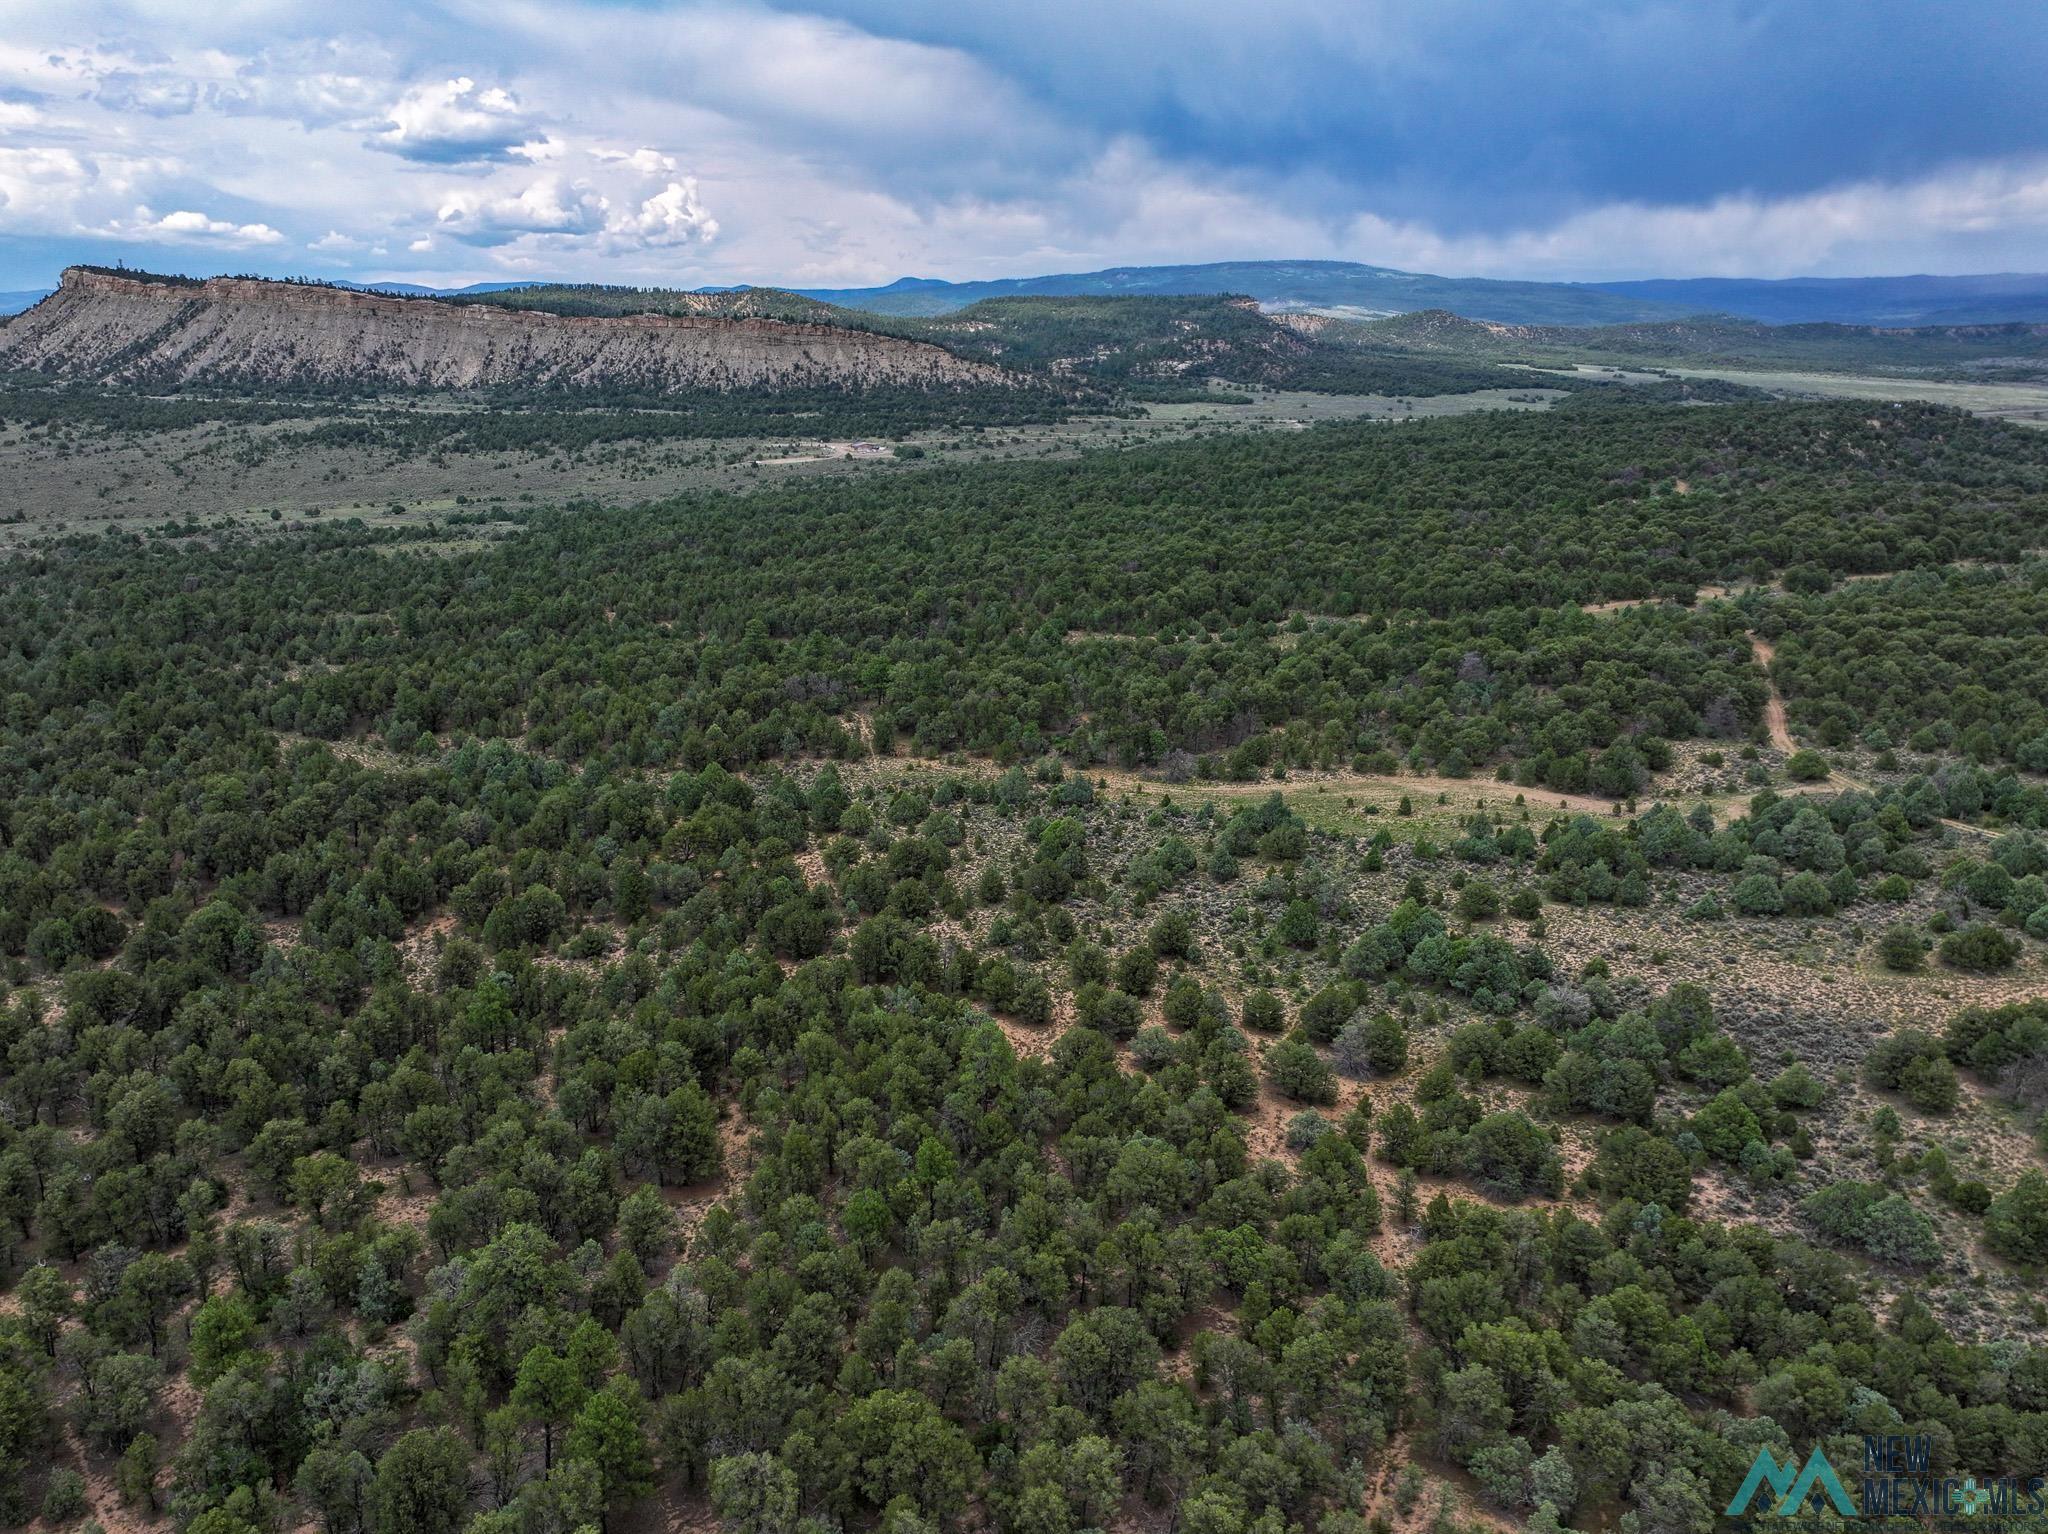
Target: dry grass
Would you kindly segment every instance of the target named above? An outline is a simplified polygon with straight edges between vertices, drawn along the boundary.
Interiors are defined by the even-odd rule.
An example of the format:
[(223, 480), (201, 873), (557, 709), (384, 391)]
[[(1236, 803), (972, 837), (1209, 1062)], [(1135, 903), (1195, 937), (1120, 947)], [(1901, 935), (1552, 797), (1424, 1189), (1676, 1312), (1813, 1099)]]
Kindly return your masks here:
[[(399, 457), (380, 449), (314, 445), (299, 439), (322, 418), (316, 405), (302, 419), (252, 426), (210, 424), (152, 435), (80, 432), (65, 441), (0, 424), (0, 554), (53, 535), (151, 531), (168, 522), (224, 523), (245, 534), (288, 533), (314, 520), (359, 517), (377, 526), (424, 528), (458, 512), (503, 511), (570, 500), (622, 506), (692, 492), (749, 490), (821, 475), (915, 472), (889, 456), (867, 457), (825, 451), (815, 442), (760, 436), (615, 443), (577, 452), (452, 451)], [(1149, 406), (1141, 417), (1084, 417), (1053, 424), (911, 433), (907, 439), (926, 450), (925, 463), (1057, 458), (1208, 433), (1292, 429), (1322, 421), (1464, 414), (1476, 410), (1541, 408), (1543, 404), (1496, 392), (1415, 399), (1275, 392), (1255, 393), (1243, 405), (1167, 404)], [(463, 529), (414, 551), (453, 553), (483, 547), (516, 524)], [(451, 398), (377, 405), (396, 414), (478, 410)]]

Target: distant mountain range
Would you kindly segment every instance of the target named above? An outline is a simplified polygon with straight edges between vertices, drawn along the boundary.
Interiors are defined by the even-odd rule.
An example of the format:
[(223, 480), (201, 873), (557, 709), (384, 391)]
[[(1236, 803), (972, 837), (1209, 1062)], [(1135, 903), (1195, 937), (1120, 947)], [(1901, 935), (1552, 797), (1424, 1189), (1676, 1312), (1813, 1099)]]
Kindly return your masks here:
[(1894, 327), (2031, 321), (2048, 318), (2048, 275), (2016, 274), (1765, 280), (1706, 278), (1603, 283), (1527, 282), (1452, 278), (1335, 261), (1259, 261), (1199, 265), (1113, 268), (1104, 271), (965, 283), (910, 277), (880, 288), (799, 291), (825, 302), (887, 314), (929, 315), (946, 313), (989, 297), (1243, 293), (1271, 308), (1339, 312), (1362, 318), (1441, 309), (1469, 318), (1519, 325), (1611, 325), (1719, 314), (1773, 324), (1827, 322)]
[(1774, 325), (1722, 316), (1608, 326), (1525, 326), (1467, 319), (1442, 311), (1426, 311), (1382, 320), (1353, 322), (1303, 312), (1275, 317), (1332, 345), (1352, 345), (1477, 362), (1570, 365), (1727, 367), (1754, 370), (1814, 370), (1903, 377), (2018, 382), (2048, 381), (2048, 322), (2009, 322), (1899, 328), (1822, 322)]
[(510, 291), (531, 286), (547, 285), (534, 281), (484, 282), (450, 288), (426, 286), (399, 282), (388, 282), (364, 284), (337, 279), (331, 285), (356, 291), (383, 293), (405, 296), (432, 297), (449, 297)]
[(1095, 272), (962, 283), (910, 277), (880, 288), (798, 291), (825, 302), (874, 312), (903, 315), (940, 315), (985, 299), (1025, 296), (1179, 296), (1215, 293), (1247, 294), (1269, 308), (1318, 309), (1367, 319), (1434, 308), (1470, 317), (1522, 324), (1607, 324), (1683, 317), (1691, 312), (1676, 302), (1614, 294), (1583, 284), (1456, 279), (1346, 262), (1322, 261), (1258, 261), (1176, 266), (1124, 267)]
[(1718, 313), (1777, 325), (1825, 322), (1894, 328), (2048, 321), (2048, 274), (1990, 274), (1986, 275), (1845, 278), (1743, 279), (1666, 279), (1600, 284), (1600, 290), (1627, 298), (1681, 307), (1689, 314)]
[[(1991, 324), (2048, 321), (2048, 274), (1781, 279), (1698, 278), (1586, 283), (1453, 278), (1339, 261), (1252, 261), (1141, 267), (974, 282), (908, 277), (878, 288), (792, 289), (806, 298), (871, 313), (909, 317), (945, 315), (985, 299), (1024, 296), (1184, 296), (1225, 293), (1251, 296), (1270, 310), (1316, 311), (1362, 320), (1435, 309), (1473, 319), (1518, 325), (1616, 325), (1718, 315), (1777, 325), (1821, 322), (1888, 327)], [(365, 284), (341, 282), (335, 286), (414, 296), (471, 296), (549, 284), (493, 281), (446, 289), (397, 282)], [(0, 292), (0, 315), (27, 309), (51, 290)]]

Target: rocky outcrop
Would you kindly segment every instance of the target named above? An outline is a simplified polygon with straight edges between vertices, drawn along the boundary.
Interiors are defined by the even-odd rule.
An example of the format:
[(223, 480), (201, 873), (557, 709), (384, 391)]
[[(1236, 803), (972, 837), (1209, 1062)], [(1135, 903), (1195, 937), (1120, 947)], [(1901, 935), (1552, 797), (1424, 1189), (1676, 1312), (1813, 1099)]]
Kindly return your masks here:
[(831, 326), (746, 318), (643, 314), (584, 317), (410, 298), (251, 278), (170, 281), (71, 267), (54, 294), (0, 327), (0, 370), (17, 369), (71, 378), (142, 383), (221, 383), (392, 389), (576, 387), (669, 391), (850, 386), (969, 387), (1008, 384), (1016, 375), (926, 343)]

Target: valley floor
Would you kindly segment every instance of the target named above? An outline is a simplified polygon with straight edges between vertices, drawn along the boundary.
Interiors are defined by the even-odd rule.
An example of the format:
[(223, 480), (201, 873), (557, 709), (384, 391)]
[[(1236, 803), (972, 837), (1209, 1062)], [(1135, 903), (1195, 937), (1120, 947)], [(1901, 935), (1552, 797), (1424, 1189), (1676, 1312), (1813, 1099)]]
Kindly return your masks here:
[[(893, 438), (876, 453), (850, 453), (846, 442), (759, 437), (620, 442), (574, 452), (449, 452), (400, 455), (372, 448), (311, 444), (298, 440), (325, 417), (309, 406), (306, 419), (247, 427), (212, 425), (155, 433), (94, 433), (63, 441), (0, 422), (0, 553), (46, 537), (105, 531), (141, 531), (184, 520), (251, 531), (283, 530), (322, 518), (360, 517), (379, 525), (418, 527), (459, 515), (573, 499), (602, 504), (626, 504), (690, 493), (779, 487), (794, 476), (908, 472), (938, 464), (1057, 458), (1217, 433), (1298, 430), (1326, 421), (1427, 419), (1490, 410), (1536, 410), (1562, 395), (1535, 388), (1413, 398), (1266, 391), (1246, 394), (1248, 404), (1151, 404), (1137, 417), (1084, 417), (1058, 423), (909, 433), (902, 444), (919, 449), (917, 460), (898, 459)], [(393, 405), (401, 418), (420, 407)]]

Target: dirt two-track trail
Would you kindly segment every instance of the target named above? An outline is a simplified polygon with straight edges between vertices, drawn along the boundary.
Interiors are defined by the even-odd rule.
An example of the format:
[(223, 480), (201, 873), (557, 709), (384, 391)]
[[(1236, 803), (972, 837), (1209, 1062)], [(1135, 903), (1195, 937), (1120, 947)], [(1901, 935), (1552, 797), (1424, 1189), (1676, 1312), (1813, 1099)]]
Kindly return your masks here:
[(1772, 748), (1789, 755), (1798, 749), (1791, 734), (1785, 702), (1775, 682), (1768, 674), (1775, 657), (1775, 648), (1770, 642), (1752, 633), (1749, 637), (1755, 662), (1765, 673), (1769, 686), (1765, 709), (1765, 720)]

